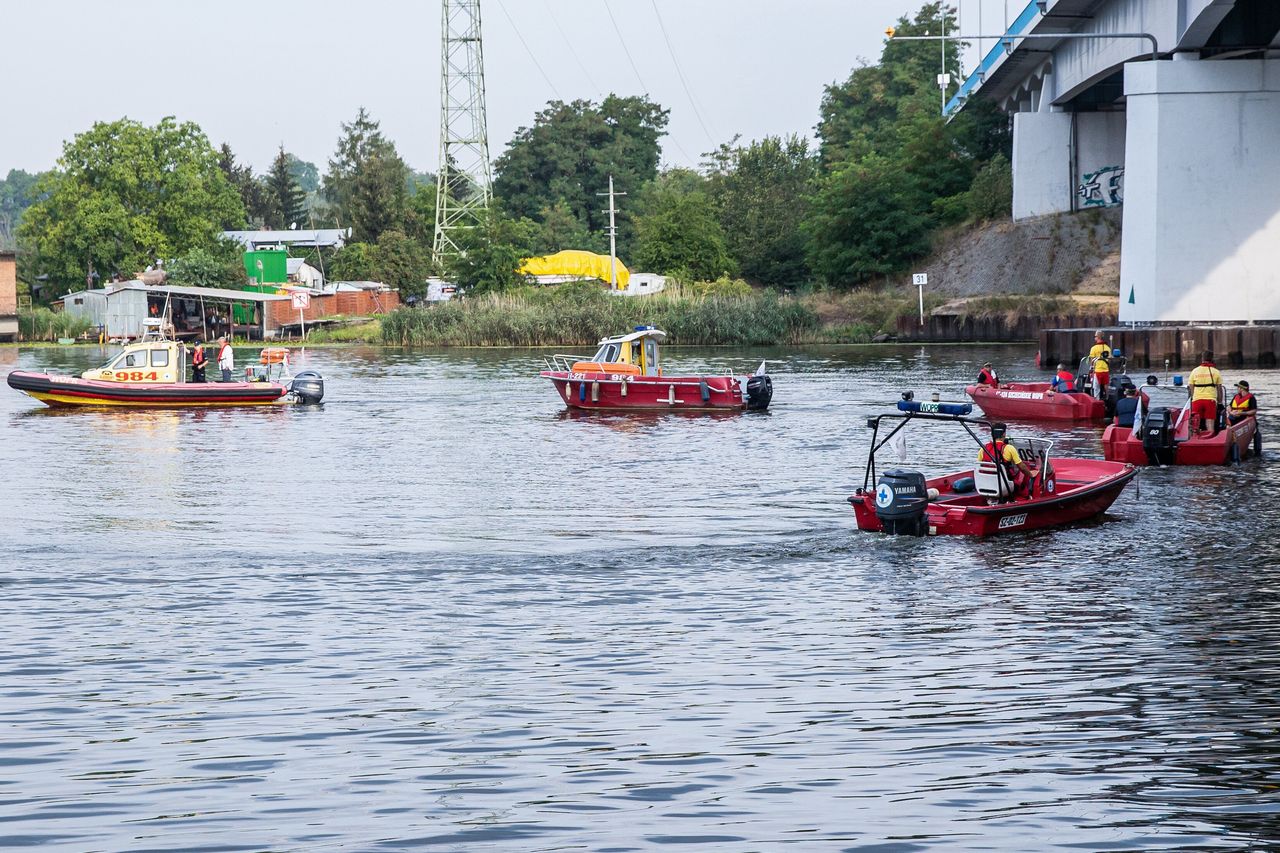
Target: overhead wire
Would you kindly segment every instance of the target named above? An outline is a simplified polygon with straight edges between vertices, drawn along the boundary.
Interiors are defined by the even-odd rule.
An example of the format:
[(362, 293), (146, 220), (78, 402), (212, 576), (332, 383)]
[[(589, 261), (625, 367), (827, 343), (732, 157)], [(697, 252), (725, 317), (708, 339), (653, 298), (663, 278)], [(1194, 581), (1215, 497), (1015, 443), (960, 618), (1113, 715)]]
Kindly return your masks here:
[(709, 130), (687, 81), (674, 50), (656, 0), (651, 0), (651, 4), (658, 22), (669, 53), (672, 59), (675, 70), (697, 119), (711, 145), (715, 147), (716, 139)]
[(630, 52), (625, 39), (609, 4), (609, 0), (603, 0), (604, 6), (612, 23), (614, 30), (617, 35), (625, 55), (640, 85), (642, 90), (645, 94), (649, 94), (649, 89), (645, 84), (641, 76), (637, 66)]
[[(644, 93), (648, 95), (650, 90), (644, 82), (629, 49), (625, 38), (609, 4), (609, 0), (602, 0), (624, 53)], [(696, 167), (698, 161), (689, 154), (674, 136), (669, 136), (672, 143), (682, 156), (692, 165)]]
[(587, 67), (581, 59), (572, 42), (568, 37), (554, 13), (549, 0), (542, 0), (548, 15), (584, 76), (589, 85), (596, 91), (597, 95), (603, 98), (603, 92), (593, 79)]
[(502, 0), (497, 0), (498, 5), (514, 31), (517, 37), (537, 69), (554, 94), (557, 100), (564, 100), (560, 94), (524, 38), (519, 28), (516, 24), (507, 10)]

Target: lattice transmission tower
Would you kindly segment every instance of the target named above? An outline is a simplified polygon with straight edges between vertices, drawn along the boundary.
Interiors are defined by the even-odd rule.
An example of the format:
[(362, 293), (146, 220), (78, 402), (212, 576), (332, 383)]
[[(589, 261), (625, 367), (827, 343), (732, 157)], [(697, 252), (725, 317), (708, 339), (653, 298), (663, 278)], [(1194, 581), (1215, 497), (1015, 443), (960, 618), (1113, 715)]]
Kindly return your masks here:
[(487, 134), (480, 0), (442, 0), (441, 113), (439, 165), (433, 255), (437, 263), (460, 252), (456, 240), (459, 230), (477, 226), (491, 201), (491, 172)]

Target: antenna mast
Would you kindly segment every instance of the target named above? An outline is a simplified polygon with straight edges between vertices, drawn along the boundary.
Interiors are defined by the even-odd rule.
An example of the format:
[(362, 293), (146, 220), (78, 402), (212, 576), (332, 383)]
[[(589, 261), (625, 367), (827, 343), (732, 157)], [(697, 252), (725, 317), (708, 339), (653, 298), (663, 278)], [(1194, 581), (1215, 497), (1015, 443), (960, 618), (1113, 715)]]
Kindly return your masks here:
[(609, 177), (608, 193), (596, 193), (600, 196), (608, 196), (609, 206), (606, 211), (609, 215), (609, 224), (608, 231), (610, 239), (610, 285), (613, 290), (617, 290), (616, 253), (616, 240), (617, 230), (615, 217), (616, 213), (615, 196), (626, 196), (626, 193), (615, 192), (612, 173)]
[(461, 252), (455, 240), (458, 230), (477, 226), (491, 202), (491, 169), (488, 149), (480, 0), (442, 0), (441, 106), (440, 143), (433, 258), (438, 263)]

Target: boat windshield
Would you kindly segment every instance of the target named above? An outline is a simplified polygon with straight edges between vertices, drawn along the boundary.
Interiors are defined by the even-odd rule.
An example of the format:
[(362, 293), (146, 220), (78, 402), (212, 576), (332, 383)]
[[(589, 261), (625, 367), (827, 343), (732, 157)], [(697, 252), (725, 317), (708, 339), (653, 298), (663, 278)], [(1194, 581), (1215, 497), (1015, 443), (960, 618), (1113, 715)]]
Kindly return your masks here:
[(592, 362), (599, 363), (614, 363), (618, 361), (620, 350), (619, 344), (615, 342), (609, 342), (602, 345), (592, 359)]
[(1188, 399), (1186, 387), (1141, 385), (1139, 389), (1140, 393), (1146, 395), (1152, 409), (1169, 408), (1179, 409), (1184, 407)]

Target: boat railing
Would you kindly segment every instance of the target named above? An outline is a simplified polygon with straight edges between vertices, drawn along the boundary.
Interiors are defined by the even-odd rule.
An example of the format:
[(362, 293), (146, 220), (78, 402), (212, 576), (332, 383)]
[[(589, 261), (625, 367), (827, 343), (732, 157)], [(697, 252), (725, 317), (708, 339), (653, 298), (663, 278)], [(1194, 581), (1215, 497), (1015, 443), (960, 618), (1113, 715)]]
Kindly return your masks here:
[(572, 368), (575, 363), (592, 360), (590, 358), (579, 355), (561, 354), (554, 354), (548, 357), (544, 357), (544, 362), (548, 370), (555, 372), (572, 372)]

